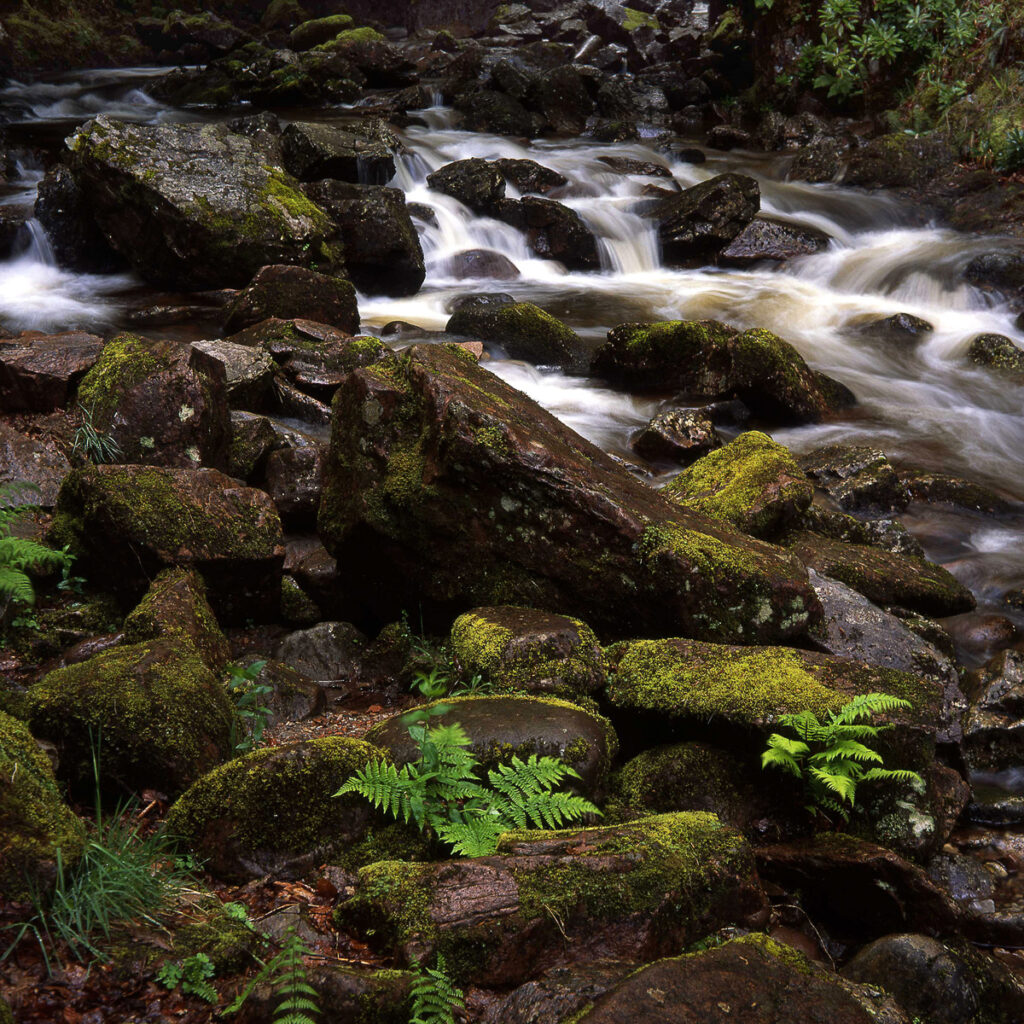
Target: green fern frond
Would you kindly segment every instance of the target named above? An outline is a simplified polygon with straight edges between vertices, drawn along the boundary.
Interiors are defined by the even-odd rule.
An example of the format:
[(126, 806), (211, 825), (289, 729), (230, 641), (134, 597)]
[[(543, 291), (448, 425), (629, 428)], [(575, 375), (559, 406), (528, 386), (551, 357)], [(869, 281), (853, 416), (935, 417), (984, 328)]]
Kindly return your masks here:
[(873, 768), (866, 771), (862, 777), (861, 781), (882, 781), (905, 782), (922, 782), (921, 776), (916, 772), (908, 770), (894, 769)]
[(842, 739), (835, 743), (827, 749), (812, 755), (809, 759), (812, 763), (830, 762), (842, 759), (847, 759), (857, 761), (872, 761), (880, 763), (884, 760), (880, 754), (858, 741), (850, 739)]
[(448, 976), (445, 959), (442, 954), (438, 952), (436, 968), (422, 968), (418, 962), (414, 961), (412, 966), (415, 973), (411, 987), (412, 1011), (409, 1024), (455, 1024), (455, 1012), (464, 1009), (464, 999), (462, 990), (456, 987)]
[(906, 708), (911, 706), (909, 701), (892, 695), (881, 693), (870, 693), (856, 696), (852, 699), (838, 712), (833, 714), (833, 720), (835, 724), (848, 725), (878, 713), (885, 713), (902, 708)]
[(31, 581), (27, 575), (19, 570), (0, 565), (0, 600), (8, 600), (18, 604), (33, 605), (35, 599), (34, 590)]
[(510, 825), (505, 821), (497, 818), (481, 816), (464, 822), (443, 822), (436, 825), (435, 830), (439, 838), (449, 846), (456, 855), (468, 857), (476, 857), (489, 856), (495, 852), (501, 835), (510, 829)]
[(812, 766), (809, 771), (813, 778), (827, 789), (835, 793), (844, 801), (853, 805), (856, 791), (856, 780), (848, 775), (823, 770)]

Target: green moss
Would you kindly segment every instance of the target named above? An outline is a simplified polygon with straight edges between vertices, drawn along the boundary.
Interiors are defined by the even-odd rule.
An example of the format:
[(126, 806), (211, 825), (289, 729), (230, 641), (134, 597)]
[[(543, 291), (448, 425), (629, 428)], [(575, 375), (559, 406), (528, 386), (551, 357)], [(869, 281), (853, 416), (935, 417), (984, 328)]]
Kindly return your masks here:
[(349, 46), (370, 43), (381, 43), (386, 42), (385, 37), (377, 31), (367, 26), (357, 27), (339, 32), (332, 40), (315, 47), (317, 51), (332, 52)]
[(202, 917), (174, 930), (174, 959), (183, 960), (200, 953), (208, 956), (213, 963), (218, 975), (234, 973), (243, 969), (251, 963), (253, 950), (258, 940), (257, 934), (245, 922), (231, 917), (219, 903)]
[(170, 367), (170, 361), (163, 346), (131, 334), (123, 334), (117, 336), (104, 346), (97, 361), (79, 384), (78, 401), (91, 414), (93, 424), (101, 433), (109, 430), (115, 413), (122, 398), (129, 390), (147, 378)]
[(511, 453), (511, 446), (503, 430), (498, 426), (478, 428), (474, 434), (475, 441), (483, 447), (503, 457), (508, 457)]
[(321, 613), (319, 607), (305, 592), (293, 577), (286, 575), (282, 577), (281, 590), (280, 610), (282, 618), (287, 622), (297, 625), (311, 625), (321, 620)]
[(653, 15), (631, 8), (627, 6), (623, 8), (626, 17), (623, 23), (623, 28), (627, 31), (632, 32), (640, 28), (648, 27), (656, 31), (660, 31), (660, 21)]

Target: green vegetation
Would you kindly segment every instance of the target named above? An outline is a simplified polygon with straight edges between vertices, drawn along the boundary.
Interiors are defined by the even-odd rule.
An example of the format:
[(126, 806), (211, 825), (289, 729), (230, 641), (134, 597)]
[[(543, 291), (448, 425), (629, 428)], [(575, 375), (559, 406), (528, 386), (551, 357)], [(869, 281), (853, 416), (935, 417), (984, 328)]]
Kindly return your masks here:
[(830, 712), (823, 725), (810, 710), (780, 716), (779, 724), (797, 734), (798, 740), (774, 732), (769, 738), (767, 748), (762, 754), (762, 767), (778, 768), (804, 781), (810, 802), (806, 808), (815, 814), (828, 809), (848, 821), (849, 812), (846, 806), (855, 807), (857, 786), (862, 782), (921, 782), (920, 776), (913, 771), (884, 769), (882, 756), (862, 741), (873, 741), (886, 726), (874, 726), (864, 720), (877, 713), (908, 707), (910, 702), (882, 693), (870, 693), (858, 696), (844, 705), (838, 712)]
[(179, 961), (167, 961), (157, 973), (157, 979), (166, 989), (173, 990), (179, 987), (184, 995), (193, 995), (211, 1004), (216, 1004), (220, 997), (210, 980), (215, 974), (215, 967), (209, 956), (204, 953), (198, 953)]
[(318, 994), (310, 984), (304, 958), (311, 952), (293, 927), (288, 930), (279, 951), (271, 960), (267, 961), (242, 992), (224, 1013), (229, 1014), (238, 1012), (258, 984), (269, 984), (278, 1001), (271, 1024), (316, 1024), (313, 1015), (320, 1012)]
[(247, 753), (259, 746), (272, 713), (265, 701), (273, 692), (273, 686), (255, 681), (267, 663), (264, 659), (250, 663), (246, 668), (234, 663), (227, 664), (228, 678), (227, 689), (234, 702), (235, 712), (231, 725), (231, 746), (234, 751), (241, 754)]
[(443, 954), (439, 952), (436, 959), (436, 968), (423, 968), (417, 961), (413, 961), (414, 976), (411, 987), (412, 1005), (409, 1024), (456, 1024), (456, 1011), (464, 1010), (463, 991), (455, 986), (447, 973), (445, 960)]
[(35, 600), (35, 593), (28, 571), (71, 567), (72, 556), (66, 551), (53, 550), (34, 540), (13, 535), (14, 526), (27, 515), (33, 506), (25, 501), (26, 493), (38, 493), (38, 488), (32, 484), (22, 482), (0, 483), (0, 611), (6, 603), (31, 606)]
[(371, 762), (357, 772), (333, 795), (358, 794), (398, 820), (415, 823), (421, 831), (430, 830), (457, 854), (470, 857), (485, 856), (496, 851), (501, 834), (514, 829), (556, 827), (582, 819), (587, 813), (600, 814), (593, 804), (579, 796), (553, 790), (568, 777), (580, 778), (576, 771), (555, 758), (533, 754), (525, 761), (515, 755), (510, 764), (498, 765), (487, 773), (488, 783), (479, 781), (480, 764), (469, 749), (472, 741), (458, 723), (428, 728), (429, 719), (450, 710), (446, 705), (411, 713), (403, 719), (420, 753), (419, 759), (400, 768), (389, 762)]
[(79, 403), (81, 423), (75, 432), (72, 449), (72, 453), (94, 464), (113, 463), (122, 457), (123, 453), (118, 443), (111, 435), (100, 433), (93, 424), (94, 405), (87, 408)]

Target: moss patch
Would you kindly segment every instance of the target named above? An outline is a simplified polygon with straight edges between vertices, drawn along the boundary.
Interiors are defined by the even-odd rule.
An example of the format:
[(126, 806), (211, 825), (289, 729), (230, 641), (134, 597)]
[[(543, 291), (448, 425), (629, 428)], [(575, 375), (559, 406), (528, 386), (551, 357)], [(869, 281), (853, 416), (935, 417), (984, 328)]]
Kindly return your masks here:
[(102, 433), (109, 429), (122, 396), (150, 376), (169, 369), (172, 363), (166, 346), (131, 334), (123, 334), (117, 336), (104, 346), (97, 361), (81, 381), (78, 392), (78, 402), (91, 414), (93, 425)]

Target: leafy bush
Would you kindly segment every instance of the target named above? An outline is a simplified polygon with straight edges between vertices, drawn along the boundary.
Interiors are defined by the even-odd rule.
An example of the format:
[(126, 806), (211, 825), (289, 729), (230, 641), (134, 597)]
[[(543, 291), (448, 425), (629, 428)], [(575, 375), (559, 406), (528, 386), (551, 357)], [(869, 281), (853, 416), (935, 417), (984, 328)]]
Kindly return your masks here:
[(35, 593), (28, 571), (60, 568), (70, 565), (72, 558), (68, 551), (56, 551), (34, 540), (11, 535), (15, 524), (26, 516), (33, 506), (25, 500), (26, 493), (38, 493), (38, 488), (31, 483), (0, 483), (0, 611), (5, 603), (34, 605)]
[(864, 742), (874, 740), (880, 732), (891, 726), (875, 726), (863, 721), (875, 714), (909, 706), (909, 702), (880, 692), (857, 696), (837, 712), (830, 712), (827, 722), (821, 723), (811, 711), (779, 716), (779, 724), (795, 733), (797, 740), (774, 732), (761, 756), (763, 768), (774, 767), (804, 781), (809, 802), (806, 806), (812, 813), (828, 810), (849, 821), (849, 808), (855, 807), (857, 787), (860, 783), (877, 781), (896, 782), (920, 781), (920, 776), (911, 771), (883, 769), (883, 757)]
[(230, 662), (227, 667), (228, 675), (227, 688), (235, 703), (235, 715), (232, 720), (230, 741), (232, 748), (238, 753), (246, 753), (259, 746), (272, 713), (271, 709), (265, 702), (274, 689), (269, 684), (255, 682), (266, 664), (266, 660), (257, 660), (244, 667)]
[(554, 791), (568, 777), (580, 778), (577, 772), (554, 757), (531, 755), (526, 761), (514, 756), (511, 763), (488, 771), (486, 783), (479, 778), (481, 767), (470, 750), (471, 740), (458, 723), (428, 727), (429, 718), (449, 711), (444, 705), (404, 716), (410, 735), (419, 748), (419, 759), (400, 768), (389, 762), (370, 762), (339, 789), (335, 796), (355, 792), (400, 821), (414, 821), (421, 831), (429, 830), (461, 856), (476, 857), (494, 853), (502, 832), (526, 828), (557, 828), (599, 811), (592, 803), (577, 795)]

